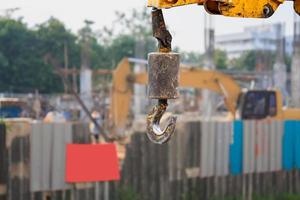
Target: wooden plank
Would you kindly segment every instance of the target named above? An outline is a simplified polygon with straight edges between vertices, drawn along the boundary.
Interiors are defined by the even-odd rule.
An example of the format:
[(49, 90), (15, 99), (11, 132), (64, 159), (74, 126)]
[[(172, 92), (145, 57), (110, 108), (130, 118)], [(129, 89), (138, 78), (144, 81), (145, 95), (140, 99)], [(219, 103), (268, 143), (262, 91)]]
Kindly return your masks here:
[(192, 160), (192, 154), (190, 155), (188, 155), (190, 150), (190, 153), (192, 153), (190, 147), (193, 143), (188, 139), (191, 138), (193, 134), (191, 130), (190, 130), (192, 126), (192, 122), (190, 122), (184, 124), (184, 130), (187, 130), (183, 132), (182, 131), (181, 137), (182, 135), (181, 144), (182, 148), (181, 155), (181, 175), (182, 179), (181, 186), (181, 196), (186, 194), (189, 192), (188, 189), (188, 183), (189, 181), (187, 175), (186, 177), (185, 169), (189, 167), (187, 166), (191, 166)]
[(224, 129), (225, 127), (224, 133), (225, 131), (224, 141), (223, 158), (223, 176), (225, 176), (229, 175), (230, 169), (229, 171), (230, 151), (231, 138), (233, 131), (232, 122), (226, 122), (225, 125)]
[(35, 192), (37, 191), (41, 191), (42, 189), (42, 175), (43, 177), (42, 170), (42, 160), (41, 162), (42, 156), (42, 152), (43, 148), (42, 143), (42, 132), (41, 134), (42, 128), (42, 124), (37, 122), (32, 124), (31, 123), (32, 128), (31, 139), (31, 169), (30, 167), (31, 172), (31, 176), (30, 181), (31, 179), (30, 187), (31, 185), (31, 191)]
[(157, 164), (156, 150), (155, 146), (149, 141), (148, 140), (149, 150), (149, 157), (150, 173), (150, 177), (149, 182), (150, 186), (149, 188), (150, 192), (149, 199), (156, 199), (156, 182), (155, 184), (156, 178), (156, 166), (158, 163)]
[(177, 124), (177, 126), (175, 132), (175, 133), (172, 138), (168, 143), (169, 149), (169, 155), (168, 153), (169, 161), (169, 180), (170, 182), (177, 179), (177, 164), (176, 166), (177, 160), (177, 143), (178, 133), (180, 129)]
[(134, 191), (138, 191), (138, 182), (141, 177), (139, 175), (138, 177), (139, 160), (138, 162), (139, 156), (139, 152), (140, 144), (138, 142), (140, 135), (141, 134), (135, 134), (132, 139), (132, 143), (134, 150), (132, 152), (132, 157), (133, 161), (132, 166), (132, 184)]
[(256, 172), (260, 173), (264, 171), (263, 169), (264, 153), (264, 130), (263, 123), (260, 123), (258, 120), (255, 124), (255, 134), (256, 138), (255, 143), (255, 157), (256, 163), (255, 172)]
[(201, 151), (201, 164), (200, 168), (201, 172), (201, 177), (210, 177), (214, 175), (215, 169), (215, 128), (213, 123), (211, 122), (206, 122), (206, 121), (202, 123), (202, 128), (201, 133), (202, 131)]
[(248, 195), (247, 196), (248, 200), (252, 200), (253, 194), (254, 194), (253, 191), (253, 174), (249, 174), (248, 177)]
[(275, 125), (276, 129), (275, 134), (276, 132), (276, 154), (276, 165), (275, 170), (277, 171), (282, 170), (282, 153), (283, 141), (284, 125), (283, 121), (277, 121)]
[(168, 156), (169, 154), (169, 147), (166, 143), (163, 147), (162, 153), (162, 157), (163, 161), (162, 170), (163, 176), (160, 178), (162, 179), (161, 182), (163, 191), (161, 197), (162, 200), (170, 198), (171, 188), (170, 189), (169, 174), (169, 161), (170, 157)]
[(230, 145), (231, 127), (231, 123), (224, 122), (220, 122), (215, 124), (217, 128), (216, 133), (215, 131), (216, 137), (215, 136), (216, 140), (215, 139), (216, 145), (216, 159), (215, 168), (216, 170), (214, 175), (217, 176), (225, 176), (229, 174), (229, 149)]
[(30, 172), (29, 167), (29, 157), (30, 159), (29, 145), (30, 125), (27, 120), (20, 120), (18, 121), (10, 120), (6, 123), (9, 129), (7, 129), (6, 146), (8, 150), (8, 171), (7, 176), (8, 174), (7, 191), (7, 198), (8, 200), (12, 199), (16, 200), (21, 199), (28, 198), (29, 190), (30, 190), (29, 185), (29, 176)]
[(141, 157), (141, 164), (140, 162), (141, 168), (141, 192), (143, 195), (144, 200), (147, 195), (148, 186), (147, 182), (148, 183), (147, 179), (148, 179), (147, 175), (148, 163), (147, 146), (145, 143), (146, 143), (146, 136), (143, 136), (141, 137), (140, 138)]
[[(6, 185), (7, 183), (8, 166), (7, 157), (6, 140), (6, 128), (5, 124), (0, 123), (0, 184)], [(3, 191), (3, 190), (0, 193), (1, 194), (5, 193)], [(5, 192), (6, 194), (6, 190), (5, 188)], [(2, 187), (3, 189), (3, 186)]]
[(209, 139), (208, 144), (209, 142), (208, 150), (209, 148), (208, 153), (209, 158), (208, 161), (208, 168), (209, 166), (208, 172), (209, 170), (208, 176), (210, 177), (214, 176), (215, 170), (215, 161), (216, 151), (215, 153), (216, 148), (215, 141), (216, 141), (215, 137), (216, 131), (216, 127), (215, 122), (209, 122)]
[(71, 143), (72, 142), (71, 125), (67, 123), (57, 123), (53, 124), (53, 134), (52, 132), (53, 139), (53, 143), (51, 163), (51, 190), (55, 191), (60, 190), (64, 190), (70, 188), (65, 182), (65, 171), (66, 165), (65, 167), (66, 153), (66, 145)]
[(72, 126), (72, 135), (73, 143), (76, 144), (87, 144), (91, 143), (91, 134), (89, 133), (88, 124), (86, 123), (74, 123)]
[(176, 157), (177, 155), (176, 161), (176, 165), (175, 163), (176, 169), (176, 179), (174, 188), (175, 194), (175, 200), (178, 200), (181, 193), (181, 189), (182, 173), (181, 174), (182, 167), (181, 169), (182, 163), (181, 164), (182, 160), (182, 136), (183, 132), (180, 130), (184, 130), (182, 129), (184, 128), (181, 123), (178, 127), (178, 132), (176, 132)]
[[(263, 133), (262, 142), (263, 146), (262, 147), (263, 150), (262, 155), (262, 172), (266, 173), (269, 172), (270, 166), (270, 132), (270, 125), (271, 125), (269, 120), (265, 120), (267, 121), (263, 121), (263, 130), (262, 135)], [(268, 178), (268, 174), (264, 177)]]
[(269, 140), (270, 144), (269, 149), (270, 154), (269, 159), (269, 167), (268, 171), (276, 171), (277, 166), (277, 159), (278, 161), (276, 147), (277, 145), (276, 140), (277, 136), (276, 125), (277, 122), (273, 121), (270, 123)]
[[(202, 149), (203, 131), (203, 124), (201, 121), (199, 124), (198, 132), (199, 130), (198, 144), (199, 146), (197, 148), (199, 153), (198, 154), (198, 165), (196, 166), (199, 166), (199, 179), (200, 179), (202, 172), (202, 163), (203, 165), (202, 161), (203, 157), (202, 159), (203, 154)], [(199, 181), (200, 186), (202, 183), (202, 181)]]
[(200, 155), (201, 161), (200, 165), (201, 177), (203, 178), (208, 176), (208, 169), (207, 165), (208, 161), (208, 150), (207, 146), (209, 145), (208, 142), (208, 134), (207, 132), (209, 127), (207, 122), (202, 122), (201, 133), (202, 137), (201, 138), (201, 157)]
[(243, 173), (245, 174), (250, 173), (254, 173), (255, 171), (255, 157), (256, 151), (255, 153), (256, 146), (256, 142), (255, 144), (256, 139), (255, 134), (256, 136), (255, 126), (255, 122), (253, 121), (244, 121), (244, 129), (243, 142), (244, 146), (243, 151)]
[[(136, 182), (136, 191), (140, 193), (142, 192), (139, 191), (142, 191), (141, 183), (142, 177), (142, 170), (141, 166), (142, 160), (142, 156), (141, 151), (142, 153), (142, 147), (141, 138), (145, 136), (143, 134), (139, 134), (137, 138), (136, 139), (136, 147), (137, 145), (136, 152), (136, 166), (135, 170)], [(142, 195), (144, 194), (140, 194)]]
[(190, 150), (191, 151), (193, 152), (191, 159), (190, 167), (191, 166), (194, 172), (194, 175), (189, 179), (190, 181), (190, 185), (188, 185), (188, 193), (194, 194), (193, 195), (195, 199), (197, 196), (197, 180), (200, 176), (200, 166), (199, 168), (200, 161), (199, 163), (200, 153), (200, 122), (196, 121), (191, 123), (190, 131), (191, 131), (193, 137), (191, 139), (192, 144), (193, 144)]
[[(215, 170), (213, 175), (218, 176), (223, 176), (224, 174), (224, 153), (223, 155), (225, 148), (225, 124), (221, 122), (217, 123), (214, 123), (215, 129), (216, 127), (215, 136), (215, 140), (216, 146), (215, 151)], [(215, 182), (217, 182), (216, 180)]]

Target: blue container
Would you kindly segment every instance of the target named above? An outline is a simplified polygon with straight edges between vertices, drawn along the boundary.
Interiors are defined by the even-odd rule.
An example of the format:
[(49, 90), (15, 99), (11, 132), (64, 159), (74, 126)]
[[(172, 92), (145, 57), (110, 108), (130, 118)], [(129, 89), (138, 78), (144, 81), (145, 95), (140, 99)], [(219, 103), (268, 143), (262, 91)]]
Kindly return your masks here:
[(0, 107), (0, 118), (17, 118), (21, 116), (22, 109), (18, 106), (3, 106), (5, 107)]

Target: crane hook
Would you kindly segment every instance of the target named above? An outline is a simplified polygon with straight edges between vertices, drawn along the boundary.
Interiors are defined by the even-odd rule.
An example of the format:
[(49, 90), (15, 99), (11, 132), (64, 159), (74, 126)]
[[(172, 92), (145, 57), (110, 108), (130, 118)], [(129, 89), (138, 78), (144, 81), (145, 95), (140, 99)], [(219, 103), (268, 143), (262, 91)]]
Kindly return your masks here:
[(158, 144), (164, 144), (170, 139), (173, 134), (175, 130), (176, 122), (177, 118), (172, 116), (167, 125), (162, 131), (160, 125), (160, 121), (168, 106), (168, 99), (177, 99), (179, 94), (177, 89), (178, 85), (178, 79), (180, 59), (180, 54), (171, 52), (171, 47), (172, 37), (170, 33), (167, 29), (165, 23), (163, 15), (162, 10), (158, 9), (152, 9), (152, 22), (153, 36), (158, 40), (159, 46), (158, 45), (159, 52), (155, 53), (150, 53), (148, 56), (148, 94), (150, 99), (158, 99), (158, 103), (147, 116), (147, 136), (153, 143)]
[(161, 130), (159, 123), (168, 106), (167, 99), (159, 99), (157, 104), (148, 115), (147, 120), (147, 135), (148, 137), (151, 141), (152, 142), (156, 144), (163, 144), (169, 141), (175, 130), (176, 122), (177, 118), (173, 116), (172, 116), (164, 130)]

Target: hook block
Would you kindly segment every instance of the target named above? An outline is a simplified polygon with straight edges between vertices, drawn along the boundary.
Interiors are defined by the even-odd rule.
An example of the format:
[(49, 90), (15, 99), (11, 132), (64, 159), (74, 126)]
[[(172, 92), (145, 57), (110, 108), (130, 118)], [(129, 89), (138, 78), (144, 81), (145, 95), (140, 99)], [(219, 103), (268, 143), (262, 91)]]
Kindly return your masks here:
[(180, 58), (180, 54), (171, 52), (169, 53), (164, 53), (158, 52), (160, 53), (150, 53), (148, 56), (148, 90), (150, 99), (175, 99), (179, 97), (178, 89), (179, 75)]

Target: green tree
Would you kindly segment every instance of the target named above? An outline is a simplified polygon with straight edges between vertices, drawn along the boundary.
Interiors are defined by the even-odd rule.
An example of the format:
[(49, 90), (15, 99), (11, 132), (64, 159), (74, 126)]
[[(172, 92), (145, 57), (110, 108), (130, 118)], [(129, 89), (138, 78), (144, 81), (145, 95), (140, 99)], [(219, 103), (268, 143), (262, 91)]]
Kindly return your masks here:
[(81, 65), (87, 65), (92, 69), (105, 69), (110, 68), (111, 64), (111, 61), (110, 56), (108, 52), (108, 47), (106, 47), (102, 45), (98, 41), (95, 33), (92, 29), (91, 24), (92, 26), (93, 22), (86, 20), (85, 21), (86, 25), (81, 29), (80, 29), (78, 34), (79, 36), (79, 42), (81, 54)]
[(221, 70), (227, 69), (227, 61), (228, 61), (226, 52), (217, 49), (216, 51), (215, 49), (214, 55), (214, 59), (216, 67), (216, 69)]
[(251, 71), (255, 70), (256, 64), (256, 52), (254, 51), (250, 51), (243, 53), (239, 58), (231, 60), (232, 67), (240, 70), (244, 70)]
[[(134, 8), (130, 13), (116, 12), (116, 18), (113, 23), (111, 27), (105, 27), (99, 31), (98, 36), (99, 40), (107, 47), (107, 54), (110, 58), (112, 67), (114, 67), (124, 56), (131, 57), (138, 56), (142, 58), (146, 59), (149, 52), (156, 51), (156, 42), (152, 35), (152, 29), (151, 18), (149, 9), (145, 9), (141, 11)], [(115, 24), (119, 25), (116, 28)]]
[(113, 56), (109, 54), (108, 47), (102, 46), (104, 45), (99, 44), (96, 38), (92, 38), (91, 41), (91, 56), (90, 54), (91, 62), (91, 68), (94, 69), (110, 69), (112, 64), (111, 61), (111, 56)]
[(34, 31), (28, 29), (26, 25), (20, 20), (17, 21), (12, 19), (0, 18), (0, 77), (1, 75), (0, 84), (0, 92), (31, 92), (35, 89), (45, 92), (54, 91), (59, 88), (53, 86), (57, 83), (53, 80), (54, 75), (50, 73), (52, 71), (43, 61), (40, 46), (40, 41)]
[(79, 49), (78, 44), (76, 44), (77, 37), (65, 28), (64, 24), (58, 20), (53, 18), (42, 24), (37, 26), (33, 29), (30, 29), (20, 20), (1, 18), (0, 23), (0, 92), (31, 92), (37, 89), (41, 92), (47, 93), (60, 92), (62, 91), (63, 87), (60, 77), (56, 74), (54, 72), (53, 66), (45, 64), (44, 57), (49, 54), (58, 59), (60, 66), (64, 66), (64, 47), (67, 46), (69, 54), (69, 66), (78, 66), (80, 60), (79, 57)]
[[(203, 66), (204, 56), (205, 55), (195, 52), (191, 51), (193, 52), (181, 52), (181, 62), (192, 65), (196, 65), (199, 66), (197, 65)], [(176, 52), (180, 52), (179, 48), (177, 48)]]
[[(157, 43), (152, 34), (151, 18), (149, 9), (139, 10), (135, 9), (127, 13), (117, 12), (115, 21), (111, 27), (105, 27), (98, 32), (93, 31), (91, 24), (87, 23), (76, 35), (66, 28), (62, 22), (55, 18), (51, 18), (45, 22), (30, 29), (21, 19), (15, 20), (10, 18), (0, 17), (0, 92), (31, 92), (37, 89), (41, 92), (48, 93), (58, 93), (63, 91), (63, 85), (61, 79), (55, 72), (53, 66), (46, 64), (45, 59), (50, 55), (58, 61), (58, 67), (63, 67), (65, 63), (64, 53), (67, 48), (68, 56), (68, 67), (71, 68), (75, 67), (79, 68), (84, 61), (81, 50), (85, 48), (86, 59), (88, 57), (89, 65), (92, 69), (108, 68), (112, 70), (123, 57), (138, 57), (146, 59), (148, 53), (157, 50)], [(195, 64), (200, 63), (203, 59), (203, 55), (193, 52), (182, 53), (183, 57), (183, 62)], [(221, 51), (216, 56), (217, 62), (221, 69), (226, 64), (225, 56)], [(179, 51), (179, 48), (174, 48), (174, 51)]]
[[(239, 58), (231, 60), (230, 62), (232, 67), (238, 69), (242, 70), (253, 71), (257, 69), (255, 68), (261, 66), (265, 70), (272, 71), (276, 58), (276, 52), (268, 51), (248, 51), (244, 53)], [(286, 55), (284, 59), (286, 59), (284, 61), (287, 65), (289, 71), (291, 63), (291, 59), (290, 57)]]
[(73, 34), (70, 30), (67, 30), (64, 24), (59, 20), (54, 18), (50, 18), (49, 20), (37, 26), (36, 34), (40, 42), (39, 44), (39, 48), (42, 54), (47, 55), (45, 54), (50, 54), (54, 57), (60, 62), (61, 66), (64, 66), (64, 50), (65, 46), (68, 50), (69, 67), (75, 67), (73, 66), (80, 67), (80, 48), (76, 41), (77, 41), (77, 36)]
[(45, 85), (48, 92), (63, 92), (63, 85), (60, 77), (54, 72), (56, 70), (52, 67), (64, 67), (65, 63), (64, 56), (64, 49), (67, 48), (68, 68), (80, 67), (80, 48), (77, 42), (77, 36), (73, 34), (70, 30), (67, 30), (65, 26), (62, 22), (55, 18), (51, 18), (43, 23), (37, 26), (36, 34), (39, 41), (39, 46), (41, 57), (45, 57), (46, 55), (50, 55), (54, 58), (59, 62), (59, 66), (52, 66), (45, 64), (48, 71), (43, 74), (43, 77), (47, 77), (48, 81)]
[(135, 48), (136, 42), (135, 38), (129, 35), (119, 35), (118, 37), (114, 39), (108, 49), (109, 53), (110, 54), (113, 66), (116, 66), (119, 61), (124, 57), (134, 57), (135, 53)]
[[(205, 54), (201, 54), (196, 52), (182, 52), (181, 55), (181, 61), (185, 63), (198, 66), (203, 67), (204, 65)], [(216, 67), (217, 70), (222, 70), (227, 69), (228, 64), (228, 60), (226, 52), (219, 50), (215, 50), (214, 55), (214, 60)]]
[(287, 66), (287, 71), (290, 72), (291, 72), (292, 58), (293, 57), (289, 55), (285, 55), (285, 62)]

